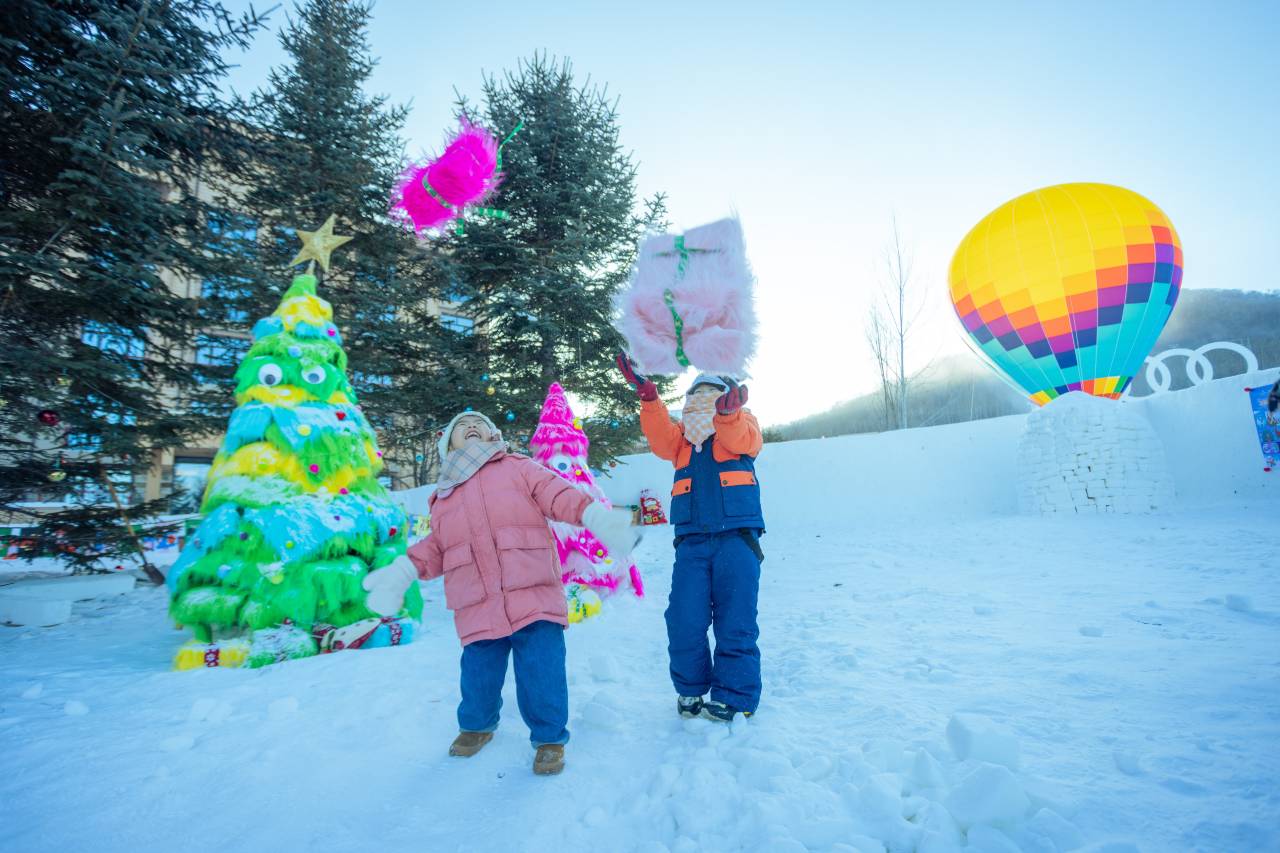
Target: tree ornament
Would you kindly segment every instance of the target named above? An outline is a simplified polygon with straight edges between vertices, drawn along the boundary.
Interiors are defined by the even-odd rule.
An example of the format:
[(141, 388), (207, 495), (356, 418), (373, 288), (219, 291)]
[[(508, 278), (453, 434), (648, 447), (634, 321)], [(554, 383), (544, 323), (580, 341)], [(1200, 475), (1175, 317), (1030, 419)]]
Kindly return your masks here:
[(50, 481), (56, 483), (61, 482), (65, 479), (67, 475), (65, 471), (60, 469), (54, 469), (48, 473), (47, 478)]
[(43, 409), (37, 415), (37, 420), (42, 424), (50, 427), (57, 426), (60, 421), (60, 416), (57, 411), (49, 409)]
[(420, 453), (415, 454), (415, 461), (418, 463), (422, 463), (425, 459), (424, 454)]
[(487, 387), (485, 392), (487, 396), (493, 396), (496, 392), (495, 387), (491, 385)]
[(72, 381), (69, 377), (62, 373), (57, 379), (57, 385), (61, 387), (66, 387), (70, 386)]
[(514, 422), (516, 418), (516, 415), (514, 411), (508, 411), (505, 416), (505, 419), (509, 422)]

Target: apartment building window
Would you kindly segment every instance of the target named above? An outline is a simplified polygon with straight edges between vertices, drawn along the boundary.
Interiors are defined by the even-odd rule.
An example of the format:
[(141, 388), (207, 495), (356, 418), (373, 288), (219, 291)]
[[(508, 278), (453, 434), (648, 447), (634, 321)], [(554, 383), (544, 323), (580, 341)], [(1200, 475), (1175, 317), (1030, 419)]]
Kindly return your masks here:
[[(243, 324), (248, 322), (249, 312), (245, 301), (253, 294), (252, 281), (246, 277), (228, 274), (219, 274), (204, 279), (201, 286), (201, 297), (205, 304), (206, 316), (215, 323)], [(227, 210), (219, 210), (210, 213), (209, 224), (212, 237), (207, 247), (212, 253), (247, 260), (254, 256), (257, 248), (258, 226), (255, 219)]]
[(195, 361), (198, 365), (209, 366), (235, 366), (249, 350), (250, 341), (242, 338), (202, 333), (196, 337)]
[[(95, 394), (86, 394), (85, 401), (91, 413), (91, 420), (112, 425), (134, 426), (137, 422), (136, 415), (118, 404), (110, 402)], [(68, 450), (87, 452), (98, 452), (101, 448), (101, 436), (94, 434), (73, 432), (67, 434), (66, 441)]]
[(93, 321), (84, 323), (81, 336), (82, 343), (109, 353), (113, 353), (132, 359), (141, 359), (145, 354), (146, 343), (144, 338), (130, 330), (110, 324)]
[(249, 317), (247, 301), (252, 295), (252, 283), (250, 279), (238, 276), (212, 276), (202, 281), (201, 298), (206, 305), (205, 311), (208, 318), (215, 323), (225, 323), (235, 325), (247, 324)]
[(440, 316), (440, 322), (445, 328), (460, 334), (467, 335), (473, 334), (475, 324), (473, 319), (459, 315), (443, 313)]
[(100, 506), (113, 505), (116, 499), (126, 506), (136, 503), (135, 483), (132, 470), (119, 468), (107, 469), (106, 475), (111, 485), (110, 489), (101, 479), (89, 479), (80, 481), (75, 489), (71, 491), (67, 498), (70, 503), (85, 506)]
[(175, 460), (173, 471), (173, 498), (171, 502), (171, 512), (177, 514), (198, 512), (207, 482), (212, 460), (208, 458), (177, 456)]

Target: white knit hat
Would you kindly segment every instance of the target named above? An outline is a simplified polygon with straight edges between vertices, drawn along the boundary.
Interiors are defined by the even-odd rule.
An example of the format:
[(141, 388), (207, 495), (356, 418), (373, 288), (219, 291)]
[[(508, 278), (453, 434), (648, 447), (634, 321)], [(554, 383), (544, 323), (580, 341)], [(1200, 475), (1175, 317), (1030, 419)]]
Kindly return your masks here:
[(442, 433), (438, 443), (439, 458), (442, 462), (448, 453), (451, 436), (459, 420), (469, 416), (478, 418), (485, 422), (494, 434), (494, 440), (504, 440), (501, 431), (489, 417), (477, 411), (469, 410), (456, 414), (445, 428)]

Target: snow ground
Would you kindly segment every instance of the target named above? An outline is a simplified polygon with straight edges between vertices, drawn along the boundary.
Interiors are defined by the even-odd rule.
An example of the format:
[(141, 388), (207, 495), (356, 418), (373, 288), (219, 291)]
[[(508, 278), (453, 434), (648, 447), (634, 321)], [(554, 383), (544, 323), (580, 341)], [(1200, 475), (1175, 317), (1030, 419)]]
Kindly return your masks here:
[[(754, 851), (957, 850), (965, 844), (953, 817), (978, 821), (968, 833), (968, 850), (1056, 849), (1254, 851), (1280, 849), (1280, 558), (1273, 507), (1203, 514), (1055, 519), (1006, 517), (893, 525), (850, 518), (847, 527), (790, 525), (768, 534), (760, 607), (766, 696), (756, 718), (729, 726), (677, 719), (667, 674), (663, 620), (671, 553), (667, 529), (651, 530), (639, 553), (650, 591), (647, 601), (614, 600), (600, 617), (569, 629), (571, 729), (567, 772), (549, 780), (530, 774), (531, 753), (508, 679), (504, 722), (494, 742), (474, 759), (451, 759), (459, 649), (437, 583), (429, 584), (425, 627), (412, 646), (336, 654), (257, 670), (169, 671), (170, 660), (185, 634), (165, 629), (165, 592), (150, 587), (111, 601), (78, 603), (71, 622), (51, 629), (0, 628), (0, 851), (38, 851), (519, 850)], [(948, 744), (947, 723), (957, 712), (983, 715), (1016, 735), (1021, 757), (1016, 771), (956, 759)], [(1000, 738), (984, 755), (1014, 763)]]

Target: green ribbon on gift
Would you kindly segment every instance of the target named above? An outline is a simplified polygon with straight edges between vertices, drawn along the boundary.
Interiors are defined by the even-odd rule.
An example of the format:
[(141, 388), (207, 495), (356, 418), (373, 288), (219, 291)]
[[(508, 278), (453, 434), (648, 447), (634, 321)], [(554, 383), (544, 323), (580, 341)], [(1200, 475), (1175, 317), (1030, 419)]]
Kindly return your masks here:
[[(708, 249), (688, 248), (685, 243), (685, 235), (681, 234), (674, 237), (674, 251), (655, 253), (659, 257), (666, 257), (679, 256), (676, 273), (676, 279), (677, 283), (685, 277), (688, 264), (693, 254), (708, 254), (719, 253), (719, 249)], [(684, 351), (683, 344), (683, 321), (674, 305), (674, 295), (672, 289), (668, 288), (664, 290), (664, 300), (673, 318), (676, 340), (676, 356), (679, 363), (686, 368), (690, 366), (690, 362)]]
[(674, 295), (671, 289), (667, 287), (664, 291), (664, 300), (673, 318), (676, 341), (676, 357), (679, 363), (686, 368), (690, 366), (690, 362), (684, 351), (683, 344), (683, 321), (674, 305)]
[(524, 126), (522, 119), (517, 125), (502, 141), (498, 147), (496, 158), (496, 170), (500, 172), (502, 169), (502, 149)]
[[(510, 220), (510, 216), (506, 211), (489, 207), (481, 207), (477, 208), (471, 208), (468, 212), (484, 218), (494, 219), (504, 221)], [(502, 149), (524, 126), (522, 119), (517, 125), (502, 141), (497, 148), (496, 157), (496, 172), (500, 172), (502, 168)], [(423, 186), (434, 199), (447, 209), (453, 210), (454, 206), (440, 196), (424, 177)], [(465, 223), (461, 213), (457, 218), (455, 234), (462, 237), (465, 233)]]

